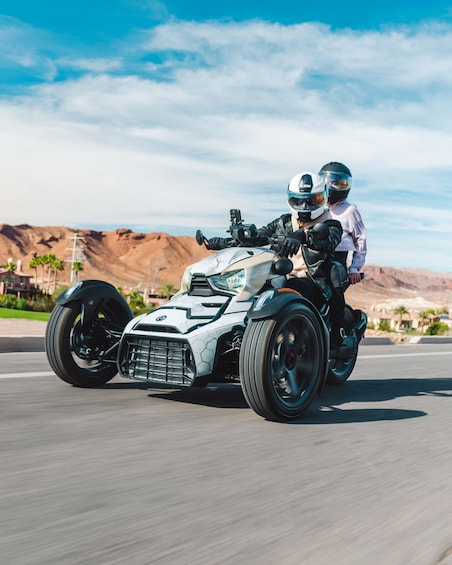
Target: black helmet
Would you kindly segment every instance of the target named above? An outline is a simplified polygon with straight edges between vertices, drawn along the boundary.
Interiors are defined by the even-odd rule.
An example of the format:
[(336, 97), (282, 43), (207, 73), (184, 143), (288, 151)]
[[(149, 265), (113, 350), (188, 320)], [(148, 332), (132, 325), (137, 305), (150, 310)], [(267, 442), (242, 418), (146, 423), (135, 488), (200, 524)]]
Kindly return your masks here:
[(337, 162), (329, 162), (323, 166), (319, 172), (319, 174), (325, 178), (325, 180), (328, 192), (328, 203), (333, 204), (337, 202), (345, 200), (347, 197), (351, 188), (352, 180), (352, 175), (350, 169), (344, 164)]

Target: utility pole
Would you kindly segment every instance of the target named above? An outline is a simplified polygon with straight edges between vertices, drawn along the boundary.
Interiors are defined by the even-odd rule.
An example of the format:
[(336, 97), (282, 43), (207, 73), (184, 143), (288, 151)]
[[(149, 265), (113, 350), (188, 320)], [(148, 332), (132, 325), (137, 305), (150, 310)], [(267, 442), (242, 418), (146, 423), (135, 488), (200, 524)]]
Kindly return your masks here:
[(66, 248), (67, 250), (72, 251), (71, 259), (66, 259), (65, 261), (69, 262), (71, 265), (70, 282), (73, 283), (74, 279), (74, 271), (73, 267), (75, 262), (81, 262), (84, 260), (83, 251), (83, 246), (77, 244), (81, 241), (84, 241), (84, 238), (80, 236), (76, 232), (72, 237), (68, 237), (68, 239), (72, 239), (72, 248)]

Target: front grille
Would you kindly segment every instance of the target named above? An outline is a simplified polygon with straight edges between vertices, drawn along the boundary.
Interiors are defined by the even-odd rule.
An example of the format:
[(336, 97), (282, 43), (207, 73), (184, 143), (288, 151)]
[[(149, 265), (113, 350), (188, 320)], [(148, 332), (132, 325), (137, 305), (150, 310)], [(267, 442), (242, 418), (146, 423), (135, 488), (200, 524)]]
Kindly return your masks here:
[(198, 274), (194, 274), (192, 277), (191, 284), (189, 292), (189, 295), (194, 296), (211, 296), (215, 295), (215, 293), (210, 286), (207, 279), (205, 275)]
[(134, 330), (141, 331), (149, 332), (180, 333), (179, 330), (171, 326), (167, 326), (154, 324), (140, 323), (134, 327)]
[(131, 335), (126, 335), (121, 346), (120, 363), (120, 374), (126, 378), (183, 386), (190, 386), (194, 378), (194, 363), (190, 345), (184, 340), (170, 340), (150, 339), (146, 337), (138, 337)]

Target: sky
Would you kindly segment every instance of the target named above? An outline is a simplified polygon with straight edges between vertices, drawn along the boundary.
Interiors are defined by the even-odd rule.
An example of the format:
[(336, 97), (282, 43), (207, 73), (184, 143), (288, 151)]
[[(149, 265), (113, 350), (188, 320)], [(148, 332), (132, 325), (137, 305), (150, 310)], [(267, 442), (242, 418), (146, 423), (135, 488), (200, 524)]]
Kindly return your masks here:
[(148, 233), (162, 231), (175, 235), (193, 235), (199, 227), (208, 236), (226, 236), (230, 208), (240, 208), (245, 222), (261, 226), (288, 211), (286, 192), (289, 179), (301, 171), (317, 171), (328, 161), (344, 162), (354, 176), (349, 199), (358, 206), (368, 231), (368, 264), (452, 271), (452, 210), (447, 194), (451, 189), (452, 164), (452, 2), (385, 0), (367, 5), (363, 2), (232, 0), (71, 0), (0, 0), (0, 224), (68, 227), (76, 229), (113, 230), (120, 227)]

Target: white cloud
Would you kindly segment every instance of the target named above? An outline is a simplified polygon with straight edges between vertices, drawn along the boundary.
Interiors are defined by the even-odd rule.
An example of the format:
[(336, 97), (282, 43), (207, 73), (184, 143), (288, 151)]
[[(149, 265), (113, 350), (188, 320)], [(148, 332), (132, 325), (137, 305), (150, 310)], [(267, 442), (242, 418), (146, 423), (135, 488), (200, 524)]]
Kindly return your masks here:
[[(148, 230), (177, 227), (186, 234), (198, 227), (223, 231), (227, 223), (229, 207), (241, 207), (245, 219), (261, 225), (286, 210), (285, 191), (289, 178), (302, 169), (317, 169), (328, 160), (342, 160), (351, 167), (356, 182), (351, 194), (362, 208), (374, 249), (379, 249), (388, 236), (380, 229), (395, 221), (400, 249), (384, 248), (385, 254), (396, 261), (413, 255), (412, 239), (420, 234), (426, 252), (448, 228), (448, 211), (442, 197), (425, 199), (426, 189), (440, 187), (439, 195), (446, 195), (451, 166), (451, 118), (448, 111), (452, 60), (452, 36), (450, 26), (389, 29), (377, 32), (334, 31), (322, 24), (280, 25), (254, 21), (242, 23), (215, 23), (171, 22), (151, 30), (146, 41), (106, 58), (56, 56), (49, 64), (78, 70), (78, 74), (61, 81), (37, 84), (18, 98), (0, 99), (2, 161), (0, 181), (7, 191), (0, 221), (14, 223), (89, 225), (148, 226)], [(29, 64), (40, 59), (37, 51)], [(63, 204), (63, 195), (70, 200), (70, 205)], [(412, 237), (405, 242), (404, 229)]]
[(6, 70), (10, 72), (17, 68), (22, 69), (30, 73), (33, 77), (38, 77), (44, 80), (53, 80), (56, 74), (56, 68), (54, 62), (45, 53), (41, 51), (41, 47), (49, 41), (48, 34), (41, 30), (35, 29), (25, 24), (14, 18), (0, 15), (0, 70)]
[(58, 66), (72, 69), (82, 71), (101, 73), (119, 69), (122, 67), (122, 61), (118, 58), (107, 59), (99, 58), (72, 58), (65, 57), (56, 60)]

